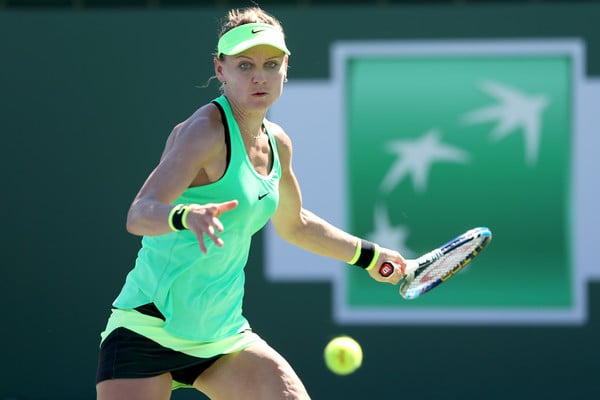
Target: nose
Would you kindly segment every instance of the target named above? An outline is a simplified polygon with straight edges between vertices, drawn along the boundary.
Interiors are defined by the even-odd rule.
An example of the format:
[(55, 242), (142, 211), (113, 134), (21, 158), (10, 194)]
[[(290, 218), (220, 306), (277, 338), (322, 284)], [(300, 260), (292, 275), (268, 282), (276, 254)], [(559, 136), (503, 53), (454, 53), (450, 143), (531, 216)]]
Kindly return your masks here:
[(266, 80), (266, 75), (264, 72), (260, 71), (256, 71), (253, 76), (252, 81), (257, 84), (264, 83)]

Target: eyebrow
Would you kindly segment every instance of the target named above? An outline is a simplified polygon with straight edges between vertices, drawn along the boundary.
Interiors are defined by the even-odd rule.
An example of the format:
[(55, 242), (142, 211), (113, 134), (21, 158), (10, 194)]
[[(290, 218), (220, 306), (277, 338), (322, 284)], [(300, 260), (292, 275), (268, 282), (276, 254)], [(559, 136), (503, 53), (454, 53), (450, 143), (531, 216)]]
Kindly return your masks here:
[[(241, 59), (245, 59), (249, 60), (254, 61), (254, 58), (242, 55), (235, 55), (234, 58), (238, 60)], [(284, 55), (275, 55), (277, 56), (273, 56), (266, 59), (268, 61), (270, 60), (283, 58)]]

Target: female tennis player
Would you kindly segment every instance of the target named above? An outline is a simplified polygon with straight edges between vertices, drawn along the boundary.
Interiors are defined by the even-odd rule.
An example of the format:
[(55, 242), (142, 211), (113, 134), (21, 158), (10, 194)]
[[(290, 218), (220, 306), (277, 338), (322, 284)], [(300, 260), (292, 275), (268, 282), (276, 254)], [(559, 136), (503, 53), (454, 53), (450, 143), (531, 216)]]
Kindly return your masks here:
[[(102, 334), (97, 374), (97, 399), (102, 400), (169, 400), (172, 388), (193, 387), (213, 399), (310, 399), (306, 389), (288, 362), (253, 331), (242, 313), (244, 274), (252, 236), (271, 220), (276, 231), (283, 239), (308, 251), (363, 267), (374, 280), (396, 284), (403, 276), (405, 261), (398, 253), (344, 232), (303, 208), (301, 192), (292, 168), (292, 142), (280, 126), (266, 120), (267, 111), (280, 96), (287, 76), (289, 52), (279, 20), (257, 7), (229, 11), (219, 37), (214, 63), (215, 74), (221, 83), (222, 95), (197, 110), (186, 120), (176, 126), (168, 138), (158, 166), (151, 172), (132, 203), (127, 218), (127, 231), (143, 237), (138, 257), (113, 305), (112, 313)], [(388, 259), (399, 265), (389, 278), (382, 278), (375, 267)]]

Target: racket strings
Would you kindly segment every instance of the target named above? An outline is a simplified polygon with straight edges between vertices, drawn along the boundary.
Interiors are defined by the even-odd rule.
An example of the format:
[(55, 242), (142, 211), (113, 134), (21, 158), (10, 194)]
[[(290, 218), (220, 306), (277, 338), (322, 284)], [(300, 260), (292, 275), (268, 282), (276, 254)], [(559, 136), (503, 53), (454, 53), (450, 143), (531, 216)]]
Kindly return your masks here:
[(415, 279), (411, 284), (409, 288), (418, 288), (439, 280), (444, 279), (447, 275), (460, 268), (470, 261), (473, 253), (480, 245), (480, 241), (475, 240), (464, 244), (448, 252), (425, 268)]
[(420, 257), (417, 261), (420, 267), (408, 274), (400, 287), (400, 294), (406, 299), (415, 299), (446, 281), (458, 272), (472, 260), (489, 242), (492, 236), (491, 231), (486, 227), (478, 227), (470, 230), (459, 236), (437, 249)]

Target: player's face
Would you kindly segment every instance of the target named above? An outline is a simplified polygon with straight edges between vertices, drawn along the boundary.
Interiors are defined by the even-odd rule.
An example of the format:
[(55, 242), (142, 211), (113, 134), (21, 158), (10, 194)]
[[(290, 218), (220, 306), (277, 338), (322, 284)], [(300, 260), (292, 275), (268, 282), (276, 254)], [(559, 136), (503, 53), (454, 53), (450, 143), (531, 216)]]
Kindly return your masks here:
[(288, 57), (280, 50), (268, 45), (259, 45), (233, 56), (225, 56), (225, 61), (215, 60), (215, 68), (217, 75), (222, 82), (227, 82), (224, 86), (226, 96), (232, 101), (254, 110), (267, 109), (281, 96), (283, 83), (287, 73), (287, 67)]

